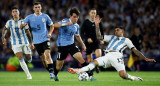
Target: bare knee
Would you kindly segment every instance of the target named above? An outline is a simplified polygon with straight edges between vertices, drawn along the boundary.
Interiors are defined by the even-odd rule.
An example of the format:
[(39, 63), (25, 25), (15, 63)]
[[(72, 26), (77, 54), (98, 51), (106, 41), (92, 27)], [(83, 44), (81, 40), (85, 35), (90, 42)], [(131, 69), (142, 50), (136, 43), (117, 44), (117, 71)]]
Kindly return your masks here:
[(119, 70), (119, 76), (124, 79), (127, 79), (127, 75), (125, 70), (121, 70), (120, 72)]

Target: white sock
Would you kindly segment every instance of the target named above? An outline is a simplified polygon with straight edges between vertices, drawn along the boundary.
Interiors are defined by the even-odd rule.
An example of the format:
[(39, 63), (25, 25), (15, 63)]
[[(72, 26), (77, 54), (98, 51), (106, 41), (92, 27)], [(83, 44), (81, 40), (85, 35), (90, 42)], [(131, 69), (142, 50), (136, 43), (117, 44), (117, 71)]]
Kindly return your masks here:
[(20, 59), (22, 60), (19, 60), (21, 67), (26, 74), (26, 75), (30, 75), (28, 68), (24, 60), (25, 59)]
[(90, 63), (90, 64), (81, 68), (80, 70), (83, 72), (89, 71), (94, 69), (95, 68), (95, 64), (94, 63)]
[(136, 79), (136, 77), (128, 74), (127, 72), (127, 79), (134, 80)]

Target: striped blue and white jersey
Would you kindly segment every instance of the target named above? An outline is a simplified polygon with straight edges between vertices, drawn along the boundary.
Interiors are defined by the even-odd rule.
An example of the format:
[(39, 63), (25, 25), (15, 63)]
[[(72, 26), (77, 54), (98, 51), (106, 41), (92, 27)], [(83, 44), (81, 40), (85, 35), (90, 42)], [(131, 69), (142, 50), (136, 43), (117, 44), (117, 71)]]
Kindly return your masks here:
[(130, 39), (123, 37), (119, 37), (112, 35), (105, 35), (104, 37), (104, 41), (109, 42), (108, 47), (107, 45), (106, 51), (108, 51), (113, 50), (118, 52), (123, 53), (124, 50), (128, 47), (131, 49), (135, 47), (131, 41)]
[(26, 29), (30, 28), (29, 27), (28, 25), (24, 27), (24, 29), (20, 29), (20, 25), (24, 22), (23, 21), (22, 19), (17, 21), (15, 21), (12, 19), (10, 20), (8, 20), (5, 26), (7, 29), (10, 29), (11, 35), (10, 36), (10, 40), (12, 45), (16, 45), (29, 44), (28, 39), (26, 35), (25, 30)]
[[(79, 26), (76, 22), (76, 24), (72, 24), (68, 26), (64, 26), (59, 28), (59, 33), (57, 41), (57, 46), (65, 46), (70, 45), (74, 43), (74, 37), (75, 35), (79, 35)], [(61, 24), (65, 24), (72, 21), (68, 18), (66, 18), (64, 19), (62, 19), (64, 20), (57, 22)]]

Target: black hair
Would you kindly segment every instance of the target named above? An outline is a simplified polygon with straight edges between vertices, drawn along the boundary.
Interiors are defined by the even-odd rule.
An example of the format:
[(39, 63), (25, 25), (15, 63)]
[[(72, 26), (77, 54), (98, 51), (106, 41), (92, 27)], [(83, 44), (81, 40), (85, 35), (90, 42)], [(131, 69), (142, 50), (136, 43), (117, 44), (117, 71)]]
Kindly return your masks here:
[(77, 8), (72, 8), (71, 7), (70, 12), (71, 17), (73, 14), (74, 13), (79, 16), (80, 12)]
[(17, 6), (13, 6), (11, 9), (11, 10), (16, 9), (18, 10), (19, 8)]
[(96, 10), (96, 8), (92, 8), (88, 11), (90, 12), (92, 10)]
[(123, 26), (117, 26), (114, 28), (119, 28), (125, 30), (125, 27)]
[(41, 2), (34, 2), (33, 6), (34, 5), (39, 5), (40, 4), (41, 6)]

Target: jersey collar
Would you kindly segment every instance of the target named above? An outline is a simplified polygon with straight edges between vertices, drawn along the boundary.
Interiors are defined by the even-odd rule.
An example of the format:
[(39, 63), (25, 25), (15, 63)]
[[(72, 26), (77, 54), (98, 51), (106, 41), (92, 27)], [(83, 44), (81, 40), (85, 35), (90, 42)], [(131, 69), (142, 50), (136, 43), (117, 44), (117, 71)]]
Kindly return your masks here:
[[(42, 14), (41, 12), (39, 16), (43, 15)], [(36, 16), (37, 16), (35, 13), (33, 14)]]

